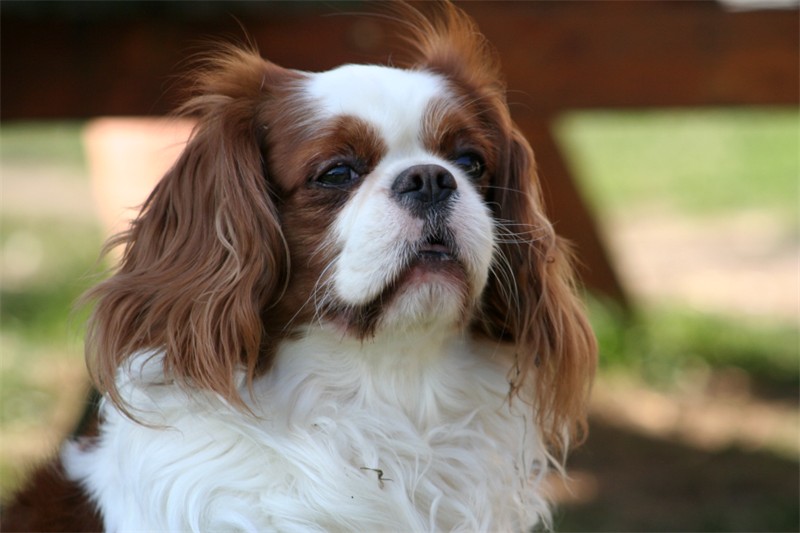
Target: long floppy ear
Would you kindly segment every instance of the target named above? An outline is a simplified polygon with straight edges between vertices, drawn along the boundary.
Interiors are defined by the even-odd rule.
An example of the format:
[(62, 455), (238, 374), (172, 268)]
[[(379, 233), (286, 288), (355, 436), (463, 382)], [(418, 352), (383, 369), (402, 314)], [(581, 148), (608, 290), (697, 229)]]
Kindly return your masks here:
[(285, 280), (287, 258), (277, 212), (271, 199), (261, 147), (263, 121), (273, 88), (282, 84), (291, 73), (261, 59), (256, 53), (230, 47), (198, 70), (193, 80), (195, 93), (182, 110), (199, 118), (183, 155), (150, 194), (129, 230), (111, 239), (106, 247), (126, 246), (117, 272), (86, 295), (95, 305), (87, 336), (87, 356), (92, 377), (98, 387), (125, 411), (125, 406), (115, 386), (116, 370), (131, 356), (146, 350), (163, 351), (165, 375), (168, 379), (213, 391), (235, 404), (243, 405), (237, 389), (237, 378), (243, 367), (251, 379), (258, 366), (263, 334), (260, 312), (279, 295)]
[(546, 439), (555, 450), (565, 450), (585, 428), (585, 409), (596, 363), (596, 342), (575, 287), (569, 247), (556, 234), (545, 214), (532, 150), (509, 116), (504, 84), (497, 55), (470, 17), (451, 3), (425, 4), (431, 12), (429, 18), (408, 6), (395, 6), (394, 10), (405, 23), (406, 40), (417, 53), (413, 65), (441, 73), (467, 90), (473, 111), (494, 131), (494, 142), (502, 148), (493, 182), (487, 192), (487, 201), (493, 210), (498, 230), (497, 260), (483, 297), (479, 328), (493, 339), (514, 343), (516, 363), (509, 376), (512, 397), (518, 395), (534, 403), (537, 419)]
[(569, 247), (555, 232), (545, 213), (532, 150), (520, 132), (514, 127), (510, 133), (506, 155), (505, 174), (498, 173), (488, 201), (494, 206), (499, 232), (498, 262), (486, 292), (485, 324), (489, 332), (498, 338), (512, 341), (515, 345), (516, 366), (509, 377), (513, 394), (524, 392), (523, 397), (533, 396), (539, 424), (553, 449), (564, 451), (577, 436), (579, 440), (585, 435), (585, 412), (596, 364), (597, 349), (595, 338), (577, 293)]

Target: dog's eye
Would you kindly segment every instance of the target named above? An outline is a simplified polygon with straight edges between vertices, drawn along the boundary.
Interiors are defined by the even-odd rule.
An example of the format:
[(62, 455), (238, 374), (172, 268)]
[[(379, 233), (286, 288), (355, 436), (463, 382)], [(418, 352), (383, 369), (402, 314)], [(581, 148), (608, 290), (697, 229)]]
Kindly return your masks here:
[(317, 183), (323, 186), (341, 188), (346, 187), (353, 183), (360, 177), (357, 171), (347, 164), (340, 163), (328, 169), (316, 179)]
[(475, 181), (479, 180), (483, 175), (485, 170), (485, 166), (481, 158), (477, 155), (473, 153), (466, 153), (455, 158), (453, 162), (465, 172), (469, 178)]

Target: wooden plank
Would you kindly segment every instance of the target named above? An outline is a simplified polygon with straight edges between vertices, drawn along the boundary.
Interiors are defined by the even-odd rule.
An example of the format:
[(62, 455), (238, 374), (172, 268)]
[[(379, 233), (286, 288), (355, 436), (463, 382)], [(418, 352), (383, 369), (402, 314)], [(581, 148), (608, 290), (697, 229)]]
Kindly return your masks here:
[[(727, 12), (715, 2), (544, 2), (467, 2), (463, 4), (501, 53), (513, 98), (522, 105), (551, 114), (563, 108), (744, 105), (797, 105), (800, 92), (797, 10), (741, 12)], [(259, 10), (237, 3), (212, 9), (204, 14), (144, 12), (131, 16), (77, 14), (69, 17), (23, 16), (13, 3), (3, 2), (1, 40), (3, 70), (0, 107), (1, 119), (38, 118), (83, 118), (102, 115), (160, 115), (170, 110), (175, 102), (175, 78), (187, 56), (198, 51), (201, 40), (226, 35), (241, 38), (243, 26), (268, 58), (299, 69), (322, 70), (343, 62), (383, 61), (393, 39), (385, 21), (376, 18), (352, 16), (322, 16), (333, 8), (315, 3), (291, 10), (285, 4), (259, 3)], [(369, 11), (373, 6), (355, 6), (354, 11)], [(59, 12), (69, 12), (67, 3)]]
[(483, 3), (464, 5), (481, 24), (482, 30), (501, 52), (510, 87), (523, 91), (529, 95), (525, 103), (535, 109), (553, 110), (600, 107), (641, 107), (743, 105), (797, 105), (800, 92), (800, 30), (797, 10), (730, 12), (714, 1), (658, 1), (602, 2), (512, 2), (501, 11)]

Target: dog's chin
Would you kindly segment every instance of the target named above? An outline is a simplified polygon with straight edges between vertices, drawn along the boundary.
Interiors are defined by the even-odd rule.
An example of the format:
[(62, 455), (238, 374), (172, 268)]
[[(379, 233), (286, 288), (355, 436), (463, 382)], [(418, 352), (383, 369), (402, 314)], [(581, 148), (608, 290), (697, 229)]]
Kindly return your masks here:
[(445, 253), (419, 253), (394, 283), (393, 294), (386, 304), (383, 317), (380, 324), (385, 328), (400, 329), (439, 327), (456, 324), (463, 320), (467, 311), (470, 307), (470, 288), (467, 274), (463, 266), (456, 260)]

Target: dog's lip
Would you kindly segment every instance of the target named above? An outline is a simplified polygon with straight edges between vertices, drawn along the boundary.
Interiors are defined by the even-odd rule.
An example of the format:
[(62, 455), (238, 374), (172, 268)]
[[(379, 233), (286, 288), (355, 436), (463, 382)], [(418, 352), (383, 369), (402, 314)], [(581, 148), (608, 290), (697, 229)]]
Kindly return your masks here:
[(453, 249), (445, 243), (443, 239), (436, 237), (430, 237), (423, 243), (419, 247), (417, 251), (417, 256), (422, 259), (435, 260), (445, 260), (454, 259)]

